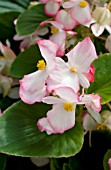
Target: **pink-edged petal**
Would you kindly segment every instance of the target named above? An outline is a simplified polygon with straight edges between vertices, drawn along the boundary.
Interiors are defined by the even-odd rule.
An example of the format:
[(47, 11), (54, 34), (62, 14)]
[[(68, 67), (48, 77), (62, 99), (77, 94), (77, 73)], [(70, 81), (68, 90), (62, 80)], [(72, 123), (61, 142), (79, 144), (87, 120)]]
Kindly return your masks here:
[(60, 7), (60, 4), (54, 1), (55, 0), (51, 0), (47, 2), (44, 9), (46, 14), (47, 15), (53, 17), (56, 15)]
[(52, 71), (55, 67), (55, 59), (58, 48), (56, 44), (49, 40), (38, 40), (37, 42), (39, 46), (41, 53), (44, 59), (46, 60), (47, 66), (48, 71)]
[(74, 90), (68, 87), (62, 87), (60, 88), (55, 89), (54, 94), (58, 95), (59, 97), (63, 99), (72, 103), (76, 103), (79, 102), (78, 95), (73, 91)]
[(20, 80), (20, 85), (24, 90), (32, 92), (38, 90), (36, 89), (40, 89), (43, 85), (44, 83), (45, 85), (45, 81), (48, 75), (47, 70), (46, 72), (46, 68), (45, 70), (39, 70), (30, 74), (24, 76), (23, 79)]
[(92, 65), (90, 65), (90, 71), (88, 73), (84, 73), (84, 74), (87, 78), (89, 81), (90, 82), (94, 82), (94, 75), (96, 68)]
[(60, 98), (52, 96), (48, 96), (44, 98), (41, 100), (45, 103), (50, 104), (55, 104), (63, 102), (64, 101), (60, 99)]
[(55, 20), (62, 24), (63, 25), (65, 30), (71, 30), (77, 25), (76, 21), (73, 20), (70, 14), (69, 12), (68, 14), (68, 12), (64, 10), (60, 10), (57, 14)]
[(31, 92), (29, 91), (24, 90), (21, 86), (19, 92), (19, 95), (22, 101), (28, 104), (34, 104), (36, 102), (41, 102), (43, 98), (44, 97), (45, 97), (47, 93), (46, 88), (46, 86), (43, 86), (42, 88), (36, 91)]
[(73, 1), (65, 2), (62, 4), (63, 8), (71, 8), (77, 5), (78, 5), (79, 1), (78, 3), (78, 0)]
[(50, 21), (46, 20), (48, 21), (44, 21), (40, 23), (40, 26), (43, 26), (47, 24), (52, 24), (52, 25), (60, 30), (62, 30), (64, 27), (62, 24), (56, 21), (52, 21), (48, 20)]
[(29, 37), (25, 38), (20, 44), (20, 47), (19, 47), (21, 51), (23, 51), (31, 45), (31, 42)]
[(9, 48), (10, 47), (4, 46), (0, 41), (0, 49), (2, 53), (7, 60), (14, 60), (16, 57), (15, 53)]
[(65, 53), (65, 43), (66, 37), (66, 33), (63, 29), (61, 32), (57, 32), (57, 33), (50, 36), (50, 40), (54, 42), (56, 44), (57, 44), (58, 47), (57, 56), (61, 56), (60, 57), (64, 55)]
[(46, 131), (46, 132), (48, 135), (57, 133), (51, 128), (51, 127), (47, 120), (47, 118), (42, 118), (38, 120), (37, 125), (40, 131), (42, 132)]
[(87, 6), (83, 8), (80, 7), (79, 4), (77, 5), (70, 9), (72, 10), (70, 10), (72, 18), (76, 21), (81, 24), (84, 24), (90, 21), (91, 21), (92, 17), (91, 16), (91, 11), (88, 3)]
[(91, 85), (90, 84), (88, 79), (84, 74), (80, 74), (79, 72), (78, 76), (80, 81), (80, 85), (81, 83), (82, 87), (87, 88)]
[(92, 31), (94, 35), (98, 37), (99, 36), (102, 34), (105, 28), (105, 26), (102, 26), (97, 23), (96, 23), (92, 25), (91, 28)]
[[(53, 84), (53, 88), (54, 90), (57, 86), (60, 87), (69, 87), (73, 89), (76, 94), (79, 90), (79, 88), (80, 82), (78, 76), (76, 73), (70, 73), (70, 71), (68, 70), (64, 70), (62, 71), (61, 69), (60, 71), (56, 71), (51, 74), (52, 80), (53, 78), (55, 82), (59, 82), (57, 83), (59, 84), (54, 86)], [(50, 83), (47, 85), (50, 86)], [(52, 87), (52, 84), (51, 85)]]
[(55, 132), (63, 134), (61, 133), (64, 133), (64, 131), (68, 130), (74, 127), (75, 123), (75, 110), (68, 112), (64, 110), (63, 105), (64, 104), (58, 104), (54, 106), (53, 109), (47, 112), (47, 119), (52, 128), (52, 130), (53, 128)]
[(87, 37), (81, 42), (80, 42), (68, 53), (65, 55), (68, 57), (68, 61), (71, 66), (76, 66), (78, 71), (80, 72), (84, 72), (84, 73), (89, 71), (90, 65), (92, 62), (94, 60), (98, 58), (96, 52), (96, 50), (92, 42), (89, 37)]

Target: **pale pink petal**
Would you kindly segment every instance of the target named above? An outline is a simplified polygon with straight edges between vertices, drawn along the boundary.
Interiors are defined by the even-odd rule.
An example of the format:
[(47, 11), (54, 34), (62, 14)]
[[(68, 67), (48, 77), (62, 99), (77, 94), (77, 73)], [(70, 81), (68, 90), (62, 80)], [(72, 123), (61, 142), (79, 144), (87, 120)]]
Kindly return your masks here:
[(56, 57), (56, 61), (55, 59), (57, 65), (57, 69), (68, 69), (69, 67), (67, 64), (62, 58)]
[(75, 93), (74, 93), (73, 89), (72, 89), (68, 87), (63, 87), (55, 89), (54, 94), (58, 95), (59, 97), (63, 99), (72, 103), (77, 102), (75, 103), (79, 102), (78, 95)]
[(9, 48), (10, 47), (4, 46), (0, 41), (0, 49), (2, 53), (7, 60), (14, 60), (16, 57), (15, 53)]
[(38, 120), (37, 125), (40, 131), (42, 132), (46, 131), (48, 135), (57, 133), (51, 128), (51, 127), (47, 120), (47, 118), (42, 118)]
[(56, 15), (60, 7), (60, 4), (54, 1), (55, 0), (51, 0), (47, 2), (44, 9), (46, 14), (47, 15), (53, 17)]
[(82, 86), (82, 87), (87, 88), (91, 85), (90, 84), (88, 79), (84, 74), (80, 74), (80, 72), (78, 75), (80, 83)]
[(48, 21), (44, 21), (40, 23), (40, 26), (44, 26), (46, 24), (52, 24), (52, 25), (60, 30), (62, 30), (64, 27), (62, 24), (56, 21), (52, 21), (48, 20), (50, 21), (46, 20)]
[(63, 8), (71, 8), (77, 5), (78, 5), (79, 1), (78, 3), (78, 0), (73, 1), (65, 2), (62, 4)]
[(108, 34), (111, 34), (111, 26), (105, 25), (106, 30), (110, 33)]
[(98, 37), (99, 36), (102, 34), (105, 28), (105, 26), (102, 26), (97, 23), (96, 23), (92, 25), (91, 28), (92, 31), (94, 35)]
[(32, 92), (38, 90), (36, 89), (40, 89), (45, 83), (46, 77), (47, 79), (48, 74), (46, 70), (46, 69), (42, 70), (39, 70), (30, 74), (24, 76), (23, 79), (20, 80), (20, 85), (24, 90)]
[(62, 24), (63, 24), (65, 30), (72, 30), (77, 24), (72, 18), (69, 12), (68, 12), (64, 10), (60, 10), (57, 14), (55, 20)]
[(57, 32), (57, 33), (50, 36), (50, 40), (54, 42), (56, 44), (57, 44), (58, 47), (57, 56), (63, 56), (65, 53), (65, 45), (66, 37), (66, 33), (63, 29), (61, 32)]
[(74, 127), (75, 123), (75, 110), (71, 111), (68, 112), (64, 110), (63, 105), (64, 104), (58, 104), (54, 106), (53, 109), (47, 112), (47, 119), (49, 124), (51, 125), (52, 129), (54, 129), (55, 132), (63, 134), (61, 133), (64, 133), (64, 131), (68, 130)]
[(46, 61), (47, 65), (47, 69), (50, 71), (52, 71), (55, 67), (55, 59), (58, 48), (57, 45), (52, 42), (53, 41), (47, 40), (38, 40), (37, 42), (39, 46), (41, 53), (43, 57)]
[(20, 36), (17, 34), (12, 38), (16, 41), (19, 41), (24, 39), (28, 37), (26, 36)]
[(23, 51), (31, 45), (31, 42), (29, 37), (25, 38), (20, 44), (20, 47), (19, 47), (21, 51)]
[[(73, 89), (76, 94), (79, 90), (79, 88), (80, 82), (78, 76), (76, 73), (70, 73), (70, 71), (68, 70), (63, 71), (59, 70), (61, 71), (56, 71), (51, 74), (51, 77), (55, 80), (53, 81), (58, 82), (59, 85), (55, 85), (55, 87), (53, 84), (53, 88), (54, 90), (57, 86), (60, 87), (69, 87)], [(50, 83), (47, 85), (50, 86)], [(52, 84), (51, 85), (52, 87)]]
[(41, 100), (45, 103), (50, 104), (55, 104), (63, 102), (64, 101), (60, 99), (60, 98), (52, 96), (48, 96), (44, 98)]
[(89, 37), (87, 37), (81, 42), (80, 42), (68, 53), (65, 55), (68, 57), (68, 61), (71, 66), (76, 66), (78, 71), (80, 72), (84, 72), (84, 73), (89, 71), (90, 67), (90, 65), (92, 62), (94, 60), (98, 58), (96, 52), (96, 50), (92, 42)]
[(21, 85), (19, 92), (19, 95), (22, 101), (28, 104), (34, 104), (36, 102), (41, 102), (43, 98), (44, 97), (45, 97), (47, 93), (46, 90), (46, 86), (44, 86), (40, 89), (32, 92), (24, 90)]
[(76, 21), (81, 24), (84, 24), (90, 21), (91, 21), (92, 17), (91, 16), (91, 11), (88, 3), (87, 6), (83, 8), (80, 7), (79, 4), (77, 5), (70, 9), (72, 10), (70, 10), (72, 18)]
[(48, 28), (43, 28), (39, 30), (36, 30), (33, 35), (38, 35), (42, 36), (46, 35), (49, 31)]

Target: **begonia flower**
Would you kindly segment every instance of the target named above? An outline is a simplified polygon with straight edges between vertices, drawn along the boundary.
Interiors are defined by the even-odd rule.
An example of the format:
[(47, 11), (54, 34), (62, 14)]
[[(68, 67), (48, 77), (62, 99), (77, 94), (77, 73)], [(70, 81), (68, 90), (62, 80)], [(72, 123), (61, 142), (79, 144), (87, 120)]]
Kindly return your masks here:
[[(22, 80), (20, 80), (20, 92), (19, 90), (20, 97), (25, 103), (32, 104), (38, 101), (39, 102), (41, 101), (43, 97), (47, 94), (46, 87), (45, 83), (51, 71), (55, 69), (55, 59), (56, 53), (58, 48), (57, 48), (56, 44), (55, 44), (49, 40), (39, 40), (38, 43), (40, 50), (42, 55), (45, 60), (39, 60), (37, 64), (37, 67), (39, 69), (35, 72), (24, 76)], [(46, 60), (46, 64), (45, 62)]]
[(97, 94), (93, 95), (95, 94), (89, 94), (87, 95), (83, 95), (83, 97), (81, 97), (81, 103), (85, 104), (86, 108), (90, 107), (90, 109), (91, 107), (93, 111), (98, 112), (101, 110), (101, 97)]
[[(58, 47), (57, 56), (61, 57), (62, 56), (65, 54), (65, 45), (67, 34), (69, 34), (69, 30), (70, 31), (76, 26), (76, 22), (71, 18), (70, 14), (63, 10), (62, 10), (59, 12), (58, 13), (56, 17), (56, 21), (47, 21), (41, 22), (40, 26), (42, 26), (46, 24), (52, 24), (51, 31), (52, 35), (49, 38), (50, 40), (56, 44), (57, 44)], [(66, 20), (68, 21), (66, 25)]]
[(44, 8), (46, 15), (53, 17), (55, 17), (57, 13), (60, 8), (60, 2), (63, 0), (40, 0), (40, 2), (45, 4)]
[(50, 92), (56, 88), (59, 87), (66, 87), (64, 86), (71, 87), (76, 93), (79, 91), (80, 87), (80, 85), (85, 88), (88, 88), (90, 85), (89, 80), (85, 74), (90, 72), (90, 66), (93, 60), (97, 59), (97, 56), (95, 48), (89, 37), (86, 37), (83, 41), (78, 43), (73, 49), (66, 54), (66, 55), (68, 58), (68, 62), (66, 62), (60, 58), (58, 58), (56, 59), (57, 67), (59, 68), (58, 70), (53, 72), (50, 76), (52, 77), (50, 79), (49, 77), (48, 83), (47, 81), (48, 85), (47, 88), (49, 92)]
[(100, 36), (103, 32), (105, 29), (111, 34), (111, 14), (108, 8), (104, 7), (95, 7), (97, 8), (93, 11), (92, 16), (95, 21), (96, 22), (91, 25), (91, 29), (94, 35), (96, 36)]
[(67, 2), (64, 2), (62, 6), (64, 7), (62, 8), (66, 8), (70, 9), (70, 12), (73, 19), (77, 22), (81, 24), (84, 24), (90, 21), (92, 17), (91, 16), (91, 12), (88, 2), (84, 0), (71, 0)]
[(111, 170), (111, 158), (109, 158), (108, 161), (109, 169)]
[(41, 118), (37, 123), (38, 127), (42, 132), (45, 131), (47, 132), (47, 134), (57, 133), (61, 133), (61, 135), (65, 131), (74, 127), (75, 123), (75, 113), (76, 105), (79, 101), (78, 95), (74, 93), (74, 91), (70, 88), (67, 87), (63, 88), (59, 88), (54, 91), (54, 95), (56, 95), (60, 97), (50, 96), (46, 97), (41, 100), (45, 103), (49, 104), (53, 104), (53, 109), (47, 112), (47, 117), (45, 118)]

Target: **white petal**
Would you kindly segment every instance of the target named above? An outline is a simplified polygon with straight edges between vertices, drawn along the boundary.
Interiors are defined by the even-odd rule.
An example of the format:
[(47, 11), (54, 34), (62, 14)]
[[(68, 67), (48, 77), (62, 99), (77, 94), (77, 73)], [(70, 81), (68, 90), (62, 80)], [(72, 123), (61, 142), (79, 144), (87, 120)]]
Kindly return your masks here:
[(99, 36), (102, 34), (105, 28), (105, 26), (102, 26), (97, 23), (96, 23), (92, 25), (91, 28), (94, 35), (98, 37)]
[(38, 90), (36, 89), (41, 89), (42, 87), (45, 83), (45, 81), (48, 75), (46, 69), (42, 70), (39, 70), (35, 72), (24, 76), (23, 79), (20, 80), (20, 85), (24, 90), (32, 92)]
[(90, 63), (91, 64), (93, 60), (97, 59), (96, 49), (95, 48), (92, 42), (89, 37), (87, 37), (81, 42), (80, 42), (68, 53), (65, 55), (68, 57), (68, 61), (71, 66), (76, 66), (78, 70), (78, 72), (84, 72), (84, 73), (88, 71), (89, 71), (90, 67)]
[(79, 80), (80, 80), (80, 84), (83, 86), (81, 87), (88, 88), (90, 85), (89, 81), (86, 76), (82, 74), (78, 74)]
[(71, 9), (71, 14), (72, 18), (78, 22), (79, 23), (84, 24), (90, 21), (91, 21), (91, 13), (90, 8), (88, 3), (87, 6), (84, 8), (82, 8), (78, 5), (77, 5), (72, 8)]
[(75, 110), (74, 110), (70, 112), (66, 112), (63, 107), (63, 104), (57, 104), (59, 105), (55, 105), (52, 110), (48, 111), (47, 114), (47, 119), (52, 128), (57, 133), (64, 133), (64, 131), (68, 130), (74, 127), (75, 123)]
[(45, 9), (45, 13), (49, 16), (54, 17), (57, 13), (60, 7), (60, 4), (54, 1), (55, 0), (51, 0), (47, 2), (44, 9)]
[(61, 98), (67, 101), (72, 103), (77, 102), (78, 102), (78, 95), (75, 93), (74, 92), (71, 88), (67, 87), (60, 87), (62, 88), (58, 88), (53, 92), (56, 94)]
[(41, 100), (45, 103), (50, 104), (55, 104), (63, 102), (62, 101), (60, 98), (52, 96), (48, 96), (46, 97)]
[(46, 131), (48, 135), (53, 134), (51, 133), (55, 134), (56, 133), (52, 128), (49, 123), (48, 124), (47, 118), (42, 118), (38, 120), (37, 125), (39, 129), (39, 130), (43, 132), (44, 131)]
[(51, 71), (55, 68), (55, 59), (58, 48), (57, 45), (52, 42), (53, 41), (47, 40), (39, 40), (37, 41), (42, 55), (45, 60), (46, 60), (48, 70)]
[(19, 92), (19, 93), (21, 100), (28, 104), (32, 104), (36, 102), (41, 102), (43, 98), (44, 97), (45, 97), (47, 93), (46, 90), (46, 86), (43, 87), (43, 88), (37, 91), (34, 91), (32, 92), (24, 90), (21, 86)]

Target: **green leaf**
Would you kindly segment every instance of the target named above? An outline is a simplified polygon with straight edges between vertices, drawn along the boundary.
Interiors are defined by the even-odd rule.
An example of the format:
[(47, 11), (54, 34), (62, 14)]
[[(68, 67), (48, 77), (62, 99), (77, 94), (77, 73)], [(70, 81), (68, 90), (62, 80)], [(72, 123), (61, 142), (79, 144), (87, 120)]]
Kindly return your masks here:
[(23, 7), (26, 8), (27, 8), (30, 2), (30, 0), (1, 0), (0, 1), (4, 2), (2, 1), (4, 1), (6, 5), (7, 2), (15, 3), (13, 4), (18, 4), (18, 5)]
[(64, 163), (63, 166), (63, 170), (72, 170), (69, 164)]
[(110, 170), (108, 163), (109, 158), (111, 158), (111, 150), (108, 150), (104, 156), (103, 162), (104, 170)]
[(27, 10), (22, 14), (20, 16), (18, 19), (17, 25), (16, 26), (16, 30), (19, 35), (27, 35), (33, 33), (38, 27), (41, 22), (45, 20), (49, 19), (49, 17), (45, 15), (44, 10), (44, 6), (43, 4), (39, 4), (34, 6), (33, 6)]
[(92, 82), (91, 85), (88, 90), (88, 93), (92, 93), (99, 94), (102, 98), (102, 104), (106, 104), (107, 102), (111, 101), (111, 54), (105, 54), (101, 56), (100, 56), (98, 60), (95, 60), (93, 64), (96, 68), (95, 76), (95, 80), (93, 84)]
[(5, 13), (1, 13), (0, 16), (0, 38), (2, 38), (7, 39), (8, 37), (8, 39), (13, 37), (15, 33), (15, 27), (13, 21), (17, 18), (20, 13), (18, 12), (7, 12)]
[(37, 103), (33, 105), (28, 105), (20, 101), (8, 108), (0, 118), (0, 152), (12, 155), (19, 156), (36, 156), (57, 157), (68, 157), (74, 155), (79, 152), (83, 144), (84, 133), (83, 130), (81, 123), (76, 122), (75, 127), (67, 131), (63, 134), (58, 134), (48, 135), (44, 132), (40, 132), (36, 125), (38, 119), (45, 116), (47, 111), (52, 108), (48, 105), (41, 103)]
[(0, 170), (5, 170), (6, 164), (7, 158), (6, 160), (6, 155), (0, 154)]
[(0, 13), (8, 12), (12, 11), (15, 12), (13, 11), (18, 12), (23, 12), (24, 10), (25, 9), (21, 6), (15, 3), (7, 1), (0, 1)]
[(24, 52), (20, 53), (20, 54), (14, 61), (11, 68), (10, 75), (14, 77), (22, 78), (23, 76), (32, 72), (37, 71), (37, 66), (36, 68), (37, 61), (41, 59), (41, 57), (42, 57), (40, 52), (39, 49), (38, 45), (34, 45), (30, 47), (25, 50)]

